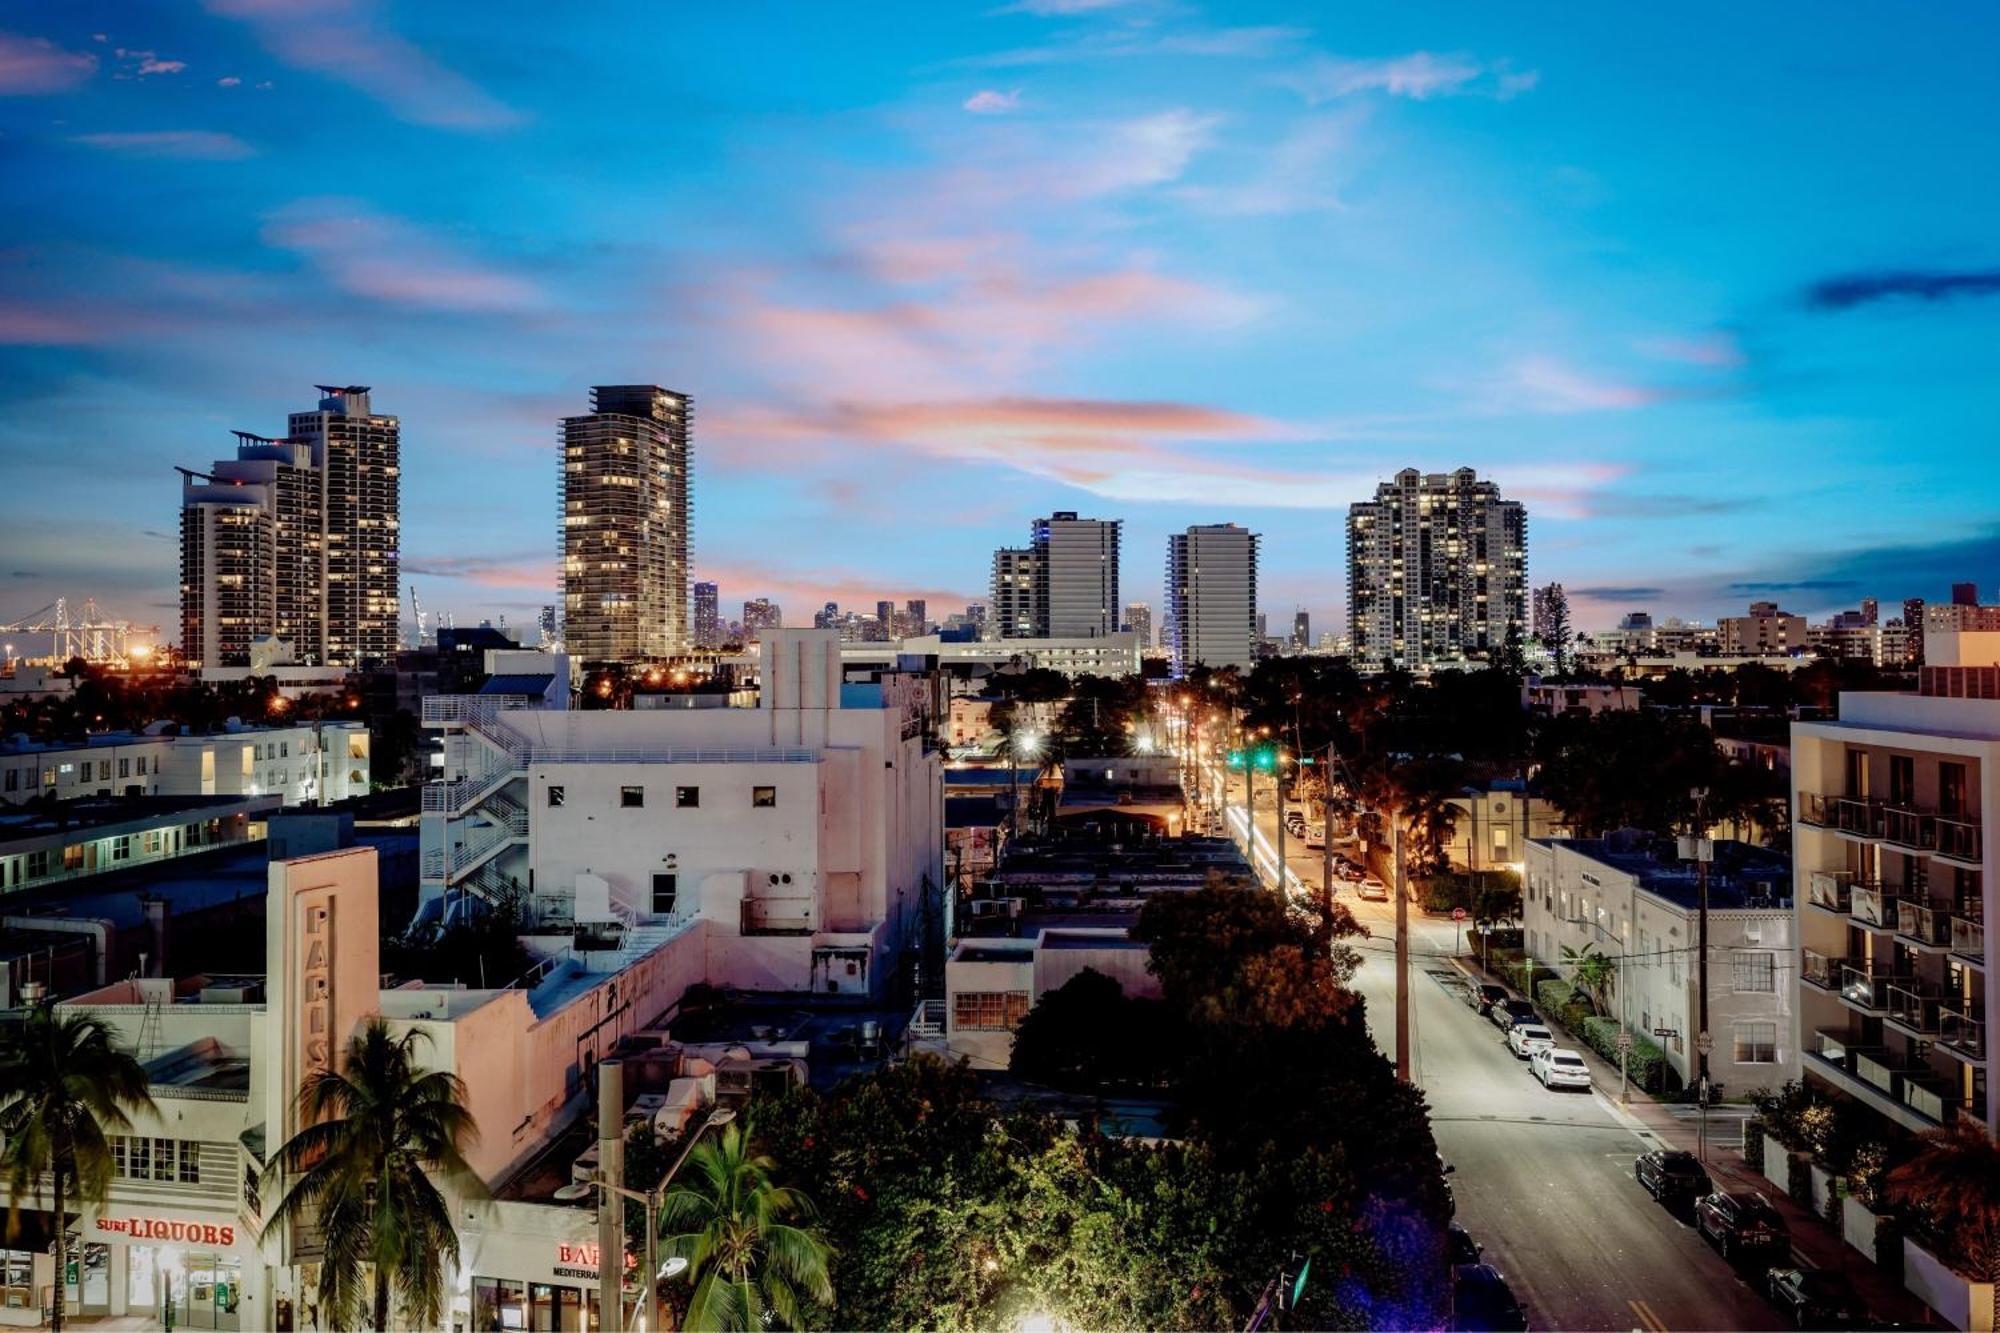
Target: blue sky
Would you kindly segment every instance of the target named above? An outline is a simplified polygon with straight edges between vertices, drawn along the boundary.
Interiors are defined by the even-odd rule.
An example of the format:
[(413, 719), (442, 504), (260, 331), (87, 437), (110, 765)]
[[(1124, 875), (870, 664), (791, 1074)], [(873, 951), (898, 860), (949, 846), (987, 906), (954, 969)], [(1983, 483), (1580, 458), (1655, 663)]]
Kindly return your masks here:
[(1476, 467), (1530, 506), (1532, 578), (1581, 588), (1580, 622), (1603, 625), (1628, 606), (1707, 617), (1769, 594), (1806, 613), (2000, 580), (2000, 490), (1994, 486), (2000, 279), (1996, 12), (1985, 6), (1200, 5), (1134, 0), (834, 5), (237, 0), (110, 4), (11, 4), (0, 35), (0, 620), (68, 593), (168, 625), (175, 609), (177, 465), (226, 455), (232, 427), (276, 434), (319, 382), (366, 382), (405, 425), (405, 567), (429, 606), (520, 621), (554, 596), (555, 422), (600, 382), (662, 382), (697, 398), (695, 574), (722, 582), (725, 607), (770, 594), (799, 622), (820, 602), (927, 596), (935, 613), (984, 593), (990, 551), (1056, 508), (1124, 518), (1126, 595), (1158, 603), (1165, 534), (1193, 522), (1239, 521), (1264, 534), (1265, 609), (1342, 620), (1344, 506), (1400, 467)]

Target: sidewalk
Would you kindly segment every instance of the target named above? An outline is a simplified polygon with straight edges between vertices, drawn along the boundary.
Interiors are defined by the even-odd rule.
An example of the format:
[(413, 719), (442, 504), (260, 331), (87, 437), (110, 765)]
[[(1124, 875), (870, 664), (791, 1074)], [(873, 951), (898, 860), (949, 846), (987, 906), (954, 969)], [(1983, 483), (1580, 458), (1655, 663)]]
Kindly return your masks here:
[[(1794, 1255), (1804, 1266), (1843, 1272), (1867, 1306), (1874, 1319), (1943, 1327), (1934, 1312), (1868, 1258), (1850, 1246), (1823, 1218), (1798, 1204), (1745, 1162), (1736, 1144), (1717, 1136), (1730, 1128), (1711, 1117), (1708, 1148), (1704, 1164), (1717, 1189), (1728, 1192), (1746, 1191), (1761, 1194), (1784, 1218), (1789, 1227)], [(1629, 1091), (1629, 1105), (1617, 1106), (1618, 1067), (1579, 1041), (1574, 1046), (1591, 1067), (1594, 1083), (1608, 1105), (1665, 1148), (1696, 1152), (1698, 1129), (1694, 1118), (1682, 1119), (1663, 1103), (1633, 1086)], [(1450, 961), (1470, 977), (1509, 985), (1503, 977), (1483, 970), (1475, 957), (1461, 956)], [(1635, 1197), (1650, 1204), (1635, 1185)]]

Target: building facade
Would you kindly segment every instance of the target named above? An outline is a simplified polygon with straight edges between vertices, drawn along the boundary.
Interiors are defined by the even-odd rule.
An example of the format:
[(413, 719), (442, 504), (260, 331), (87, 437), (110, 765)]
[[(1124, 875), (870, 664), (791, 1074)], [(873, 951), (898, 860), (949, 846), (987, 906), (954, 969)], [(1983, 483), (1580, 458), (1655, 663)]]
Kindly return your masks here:
[(766, 598), (757, 598), (744, 601), (742, 623), (744, 637), (751, 641), (760, 641), (766, 632), (781, 628), (783, 623), (782, 610), (778, 604)]
[(1040, 591), (1045, 584), (1044, 575), (1045, 555), (1034, 548), (1000, 548), (994, 555), (991, 583), (991, 614), (987, 629), (993, 638), (1036, 638), (1044, 610)]
[[(1535, 839), (1526, 848), (1523, 905), (1524, 944), (1537, 965), (1567, 979), (1574, 954), (1588, 950), (1617, 960), (1617, 974), (1605, 998), (1609, 1016), (1660, 1046), (1685, 1087), (1697, 1081), (1701, 972), (1697, 905), (1701, 886), (1696, 862), (1680, 860), (1674, 843), (1653, 844), (1607, 840)], [(1790, 899), (1790, 870), (1783, 857), (1742, 843), (1716, 842), (1709, 874), (1708, 1029), (1711, 1038), (1710, 1077), (1728, 1097), (1777, 1086), (1798, 1076), (1800, 1065), (1790, 961), (1798, 939)]]
[(1479, 480), (1471, 468), (1462, 468), (1448, 474), (1424, 474), (1408, 468), (1378, 487), (1374, 498), (1350, 506), (1348, 530), (1350, 632), (1355, 655), (1367, 662), (1413, 667), (1489, 657), (1505, 644), (1510, 626), (1525, 635), (1527, 628), (1527, 514), (1520, 502), (1503, 499), (1496, 483)]
[(1002, 638), (1090, 638), (1119, 632), (1122, 612), (1119, 590), (1120, 521), (1082, 518), (1072, 511), (1064, 511), (1033, 521), (1029, 546), (995, 551), (992, 586), (996, 622)]
[(1142, 652), (1154, 646), (1152, 611), (1148, 603), (1137, 602), (1126, 605), (1122, 629), (1135, 635)]
[[(2000, 867), (1983, 831), (2000, 823), (2000, 652), (1988, 651), (1969, 667), (1926, 668), (1918, 693), (1842, 693), (1838, 720), (1792, 724), (1793, 822), (1800, 940), (1798, 1030), (1806, 1074), (1911, 1131), (1935, 1128), (1960, 1115), (2000, 1127), (2000, 1110), (1990, 1085), (1986, 1034), (2000, 1018), (1984, 921), (2000, 910), (1994, 894)], [(1955, 671), (1986, 671), (1985, 697), (1952, 697)], [(1927, 660), (1952, 658), (1961, 636), (1933, 634), (1926, 645)]]
[(719, 586), (714, 582), (703, 581), (692, 584), (693, 646), (699, 649), (712, 650), (720, 647), (723, 642), (722, 626), (719, 609)]
[(565, 643), (572, 656), (584, 662), (632, 662), (658, 659), (686, 650), (689, 644), (688, 583), (692, 401), (687, 396), (650, 385), (593, 386), (590, 414), (563, 419), (560, 430), (562, 527), (561, 541)]
[(1750, 656), (1790, 656), (1811, 646), (1805, 617), (1783, 612), (1775, 602), (1750, 603), (1746, 616), (1718, 618), (1718, 639), (1720, 650), (1725, 655)]
[(1164, 630), (1175, 676), (1183, 676), (1195, 665), (1248, 671), (1257, 659), (1257, 594), (1258, 536), (1235, 524), (1198, 525), (1169, 536), (1165, 575), (1167, 610)]
[(371, 790), (370, 733), (361, 722), (323, 722), (274, 727), (237, 727), (216, 734), (103, 734), (80, 743), (0, 744), (0, 805), (19, 804), (41, 798), (276, 795), (287, 805), (324, 804), (366, 794)]

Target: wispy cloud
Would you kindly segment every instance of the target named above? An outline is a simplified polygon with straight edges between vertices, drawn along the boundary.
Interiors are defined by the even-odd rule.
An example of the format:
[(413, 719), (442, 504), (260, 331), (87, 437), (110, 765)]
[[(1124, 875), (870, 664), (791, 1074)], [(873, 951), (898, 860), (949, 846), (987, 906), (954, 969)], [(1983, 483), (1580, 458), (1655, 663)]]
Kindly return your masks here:
[(993, 10), (993, 14), (1024, 14), (1046, 17), (1069, 17), (1112, 10), (1131, 6), (1136, 0), (1012, 0), (1012, 2)]
[(150, 77), (181, 74), (189, 67), (185, 61), (161, 57), (156, 51), (131, 49), (120, 47), (114, 50), (113, 54), (121, 63), (119, 71), (114, 77), (122, 80), (129, 79), (143, 80)]
[(1735, 334), (1727, 332), (1717, 332), (1695, 336), (1665, 337), (1642, 340), (1638, 348), (1646, 354), (1659, 359), (1712, 369), (1732, 369), (1746, 365), (1747, 357)]
[(233, 135), (219, 132), (188, 130), (105, 132), (72, 136), (72, 142), (105, 151), (132, 156), (195, 160), (234, 160), (253, 156), (256, 151), (251, 145)]
[(1254, 169), (1230, 183), (1181, 186), (1175, 195), (1206, 212), (1227, 216), (1260, 216), (1341, 208), (1340, 189), (1349, 177), (1362, 114), (1316, 115), (1295, 125), (1266, 150), (1256, 151)]
[(1279, 79), (1315, 104), (1372, 92), (1419, 101), (1454, 95), (1482, 95), (1504, 100), (1533, 89), (1539, 81), (1538, 71), (1514, 71), (1506, 61), (1486, 63), (1463, 53), (1440, 54), (1421, 50), (1404, 55), (1373, 60), (1322, 56)]
[(352, 201), (326, 199), (301, 202), (280, 211), (267, 222), (262, 235), (267, 244), (304, 255), (336, 286), (351, 294), (394, 305), (433, 310), (478, 313), (516, 312), (542, 308), (545, 296), (533, 281), (461, 254), (445, 241), (404, 220), (378, 214)]
[(95, 54), (66, 51), (47, 40), (0, 32), (0, 95), (43, 95), (68, 91), (89, 79), (98, 67)]
[(1618, 381), (1589, 373), (1553, 356), (1539, 355), (1518, 359), (1476, 388), (1474, 410), (1498, 413), (1519, 412), (1553, 414), (1630, 410), (1655, 404), (1667, 396), (1661, 388)]
[(1858, 272), (1821, 279), (1809, 285), (1803, 297), (1808, 308), (1824, 311), (1844, 310), (1875, 303), (1902, 299), (1929, 302), (1939, 302), (1957, 298), (2000, 296), (2000, 269), (1977, 270), (1883, 270)]
[(83, 346), (107, 341), (109, 332), (99, 322), (79, 316), (73, 308), (61, 308), (17, 302), (0, 297), (0, 345), (31, 346)]
[(1858, 587), (1858, 579), (1805, 579), (1788, 581), (1760, 580), (1731, 582), (1728, 586), (1731, 592), (1748, 595), (1794, 592), (1832, 592)]
[(1651, 601), (1662, 597), (1666, 591), (1662, 587), (1645, 585), (1586, 585), (1569, 588), (1569, 593), (1575, 596), (1602, 601)]
[(287, 63), (347, 84), (381, 102), (402, 120), (435, 128), (460, 131), (487, 131), (507, 128), (522, 122), (519, 113), (378, 20), (365, 0), (204, 0), (210, 12), (248, 22), (270, 53)]
[(980, 115), (996, 115), (1010, 113), (1019, 109), (1021, 102), (1020, 90), (1001, 91), (992, 89), (983, 89), (968, 97), (962, 104), (963, 110)]

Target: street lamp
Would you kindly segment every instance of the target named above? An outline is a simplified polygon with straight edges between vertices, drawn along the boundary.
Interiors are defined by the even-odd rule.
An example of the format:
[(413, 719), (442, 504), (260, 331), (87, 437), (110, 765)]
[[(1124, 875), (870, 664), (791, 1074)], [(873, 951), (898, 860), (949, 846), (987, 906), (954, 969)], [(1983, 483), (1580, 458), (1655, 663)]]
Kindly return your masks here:
[[(681, 1154), (652, 1190), (641, 1192), (597, 1178), (589, 1182), (605, 1192), (641, 1204), (644, 1209), (644, 1236), (641, 1297), (627, 1328), (642, 1327), (650, 1333), (660, 1327), (656, 1285), (662, 1275), (657, 1257), (658, 1207), (667, 1189), (701, 1137), (709, 1129), (727, 1125), (735, 1119), (735, 1110), (715, 1107), (687, 1139)], [(620, 1239), (618, 1255), (599, 1252), (600, 1265), (623, 1262), (623, 1226), (616, 1229)], [(686, 1260), (669, 1259), (670, 1277), (686, 1270)], [(599, 1203), (601, 1208), (611, 1207), (608, 1196)], [(600, 1310), (600, 1327), (606, 1323), (605, 1311)], [(645, 1311), (644, 1324), (639, 1323), (639, 1310)]]

